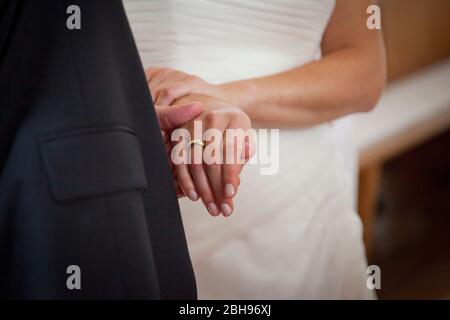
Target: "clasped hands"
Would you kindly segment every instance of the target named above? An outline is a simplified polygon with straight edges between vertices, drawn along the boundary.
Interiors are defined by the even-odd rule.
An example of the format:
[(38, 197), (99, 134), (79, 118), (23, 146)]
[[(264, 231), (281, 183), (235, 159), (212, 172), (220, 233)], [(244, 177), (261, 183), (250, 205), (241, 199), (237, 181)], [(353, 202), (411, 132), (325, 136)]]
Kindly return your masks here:
[[(230, 216), (234, 210), (233, 199), (237, 193), (240, 183), (240, 174), (245, 163), (254, 154), (254, 146), (250, 136), (246, 134), (251, 127), (251, 122), (247, 114), (240, 109), (234, 104), (226, 100), (213, 85), (203, 82), (205, 86), (199, 89), (199, 84), (203, 80), (185, 73), (165, 68), (148, 68), (146, 72), (147, 81), (151, 92), (169, 159), (176, 190), (179, 197), (186, 196), (194, 201), (201, 199), (207, 209), (212, 216)], [(180, 128), (189, 133), (189, 138), (184, 137), (181, 142), (185, 146), (180, 152), (187, 151), (191, 161), (173, 161), (175, 143), (171, 138), (173, 131)], [(214, 149), (213, 153), (218, 152), (222, 161), (205, 162), (203, 158), (203, 149), (212, 143), (221, 146), (219, 150)], [(207, 139), (202, 135), (209, 129), (214, 129), (221, 132), (221, 142)], [(244, 139), (231, 138), (225, 133), (231, 130), (240, 130), (245, 133)], [(202, 128), (201, 137), (198, 137), (198, 131), (194, 130), (199, 120)], [(230, 155), (226, 152), (232, 152), (234, 161), (226, 161)], [(200, 155), (201, 162), (194, 161), (194, 157)], [(199, 140), (204, 143), (191, 143)], [(178, 151), (174, 156), (179, 156)]]

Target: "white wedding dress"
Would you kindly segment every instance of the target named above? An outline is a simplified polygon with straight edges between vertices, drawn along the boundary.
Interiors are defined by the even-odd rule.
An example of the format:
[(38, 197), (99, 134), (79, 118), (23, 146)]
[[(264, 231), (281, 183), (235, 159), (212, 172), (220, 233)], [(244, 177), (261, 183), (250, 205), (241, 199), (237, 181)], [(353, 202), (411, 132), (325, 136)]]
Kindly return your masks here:
[[(233, 299), (372, 298), (373, 294), (366, 287), (366, 263), (362, 240), (362, 228), (359, 216), (353, 211), (351, 179), (346, 162), (333, 141), (332, 130), (328, 123), (307, 129), (280, 130), (279, 173), (269, 176), (261, 175), (259, 165), (247, 165), (241, 177), (242, 184), (235, 202), (235, 212), (231, 218), (211, 218), (200, 202), (194, 203), (184, 199), (180, 202), (188, 243), (197, 280), (199, 299)], [(125, 6), (144, 66), (166, 66), (197, 75), (210, 82), (219, 83), (277, 73), (309, 62), (320, 57), (320, 44), (322, 36), (334, 7), (334, 0), (125, 0)]]

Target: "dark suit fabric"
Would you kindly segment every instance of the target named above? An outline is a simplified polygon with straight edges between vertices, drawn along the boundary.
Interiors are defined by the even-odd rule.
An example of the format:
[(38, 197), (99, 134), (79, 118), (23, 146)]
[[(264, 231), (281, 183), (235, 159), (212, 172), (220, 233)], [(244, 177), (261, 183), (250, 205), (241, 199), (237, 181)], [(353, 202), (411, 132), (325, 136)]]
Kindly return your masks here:
[[(45, 0), (0, 0), (0, 297), (15, 299), (191, 299), (196, 297), (195, 282), (167, 157), (142, 67), (121, 1), (117, 0)], [(73, 3), (81, 8), (81, 30), (69, 30), (66, 26), (66, 8)], [(69, 290), (65, 282), (70, 275), (66, 271), (71, 264), (81, 268), (81, 289)]]

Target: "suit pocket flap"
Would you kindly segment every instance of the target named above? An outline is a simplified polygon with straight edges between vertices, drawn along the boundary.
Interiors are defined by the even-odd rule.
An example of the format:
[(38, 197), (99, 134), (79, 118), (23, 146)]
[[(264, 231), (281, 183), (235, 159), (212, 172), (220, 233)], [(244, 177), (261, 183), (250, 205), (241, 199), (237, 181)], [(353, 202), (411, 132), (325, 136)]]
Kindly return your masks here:
[(116, 126), (105, 128), (83, 129), (44, 137), (38, 140), (39, 149), (49, 181), (52, 194), (55, 199), (60, 201), (90, 197), (127, 190), (138, 189), (147, 189), (147, 182), (139, 143), (132, 130), (126, 127)]

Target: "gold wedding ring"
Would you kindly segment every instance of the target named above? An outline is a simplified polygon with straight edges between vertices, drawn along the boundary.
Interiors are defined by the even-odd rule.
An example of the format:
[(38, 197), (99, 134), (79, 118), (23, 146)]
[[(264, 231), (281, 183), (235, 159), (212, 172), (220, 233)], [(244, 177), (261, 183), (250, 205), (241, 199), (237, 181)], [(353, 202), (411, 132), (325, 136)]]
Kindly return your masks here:
[(194, 139), (192, 140), (187, 144), (190, 145), (195, 145), (193, 144), (199, 145), (203, 147), (205, 146), (204, 142), (202, 140), (198, 139)]

